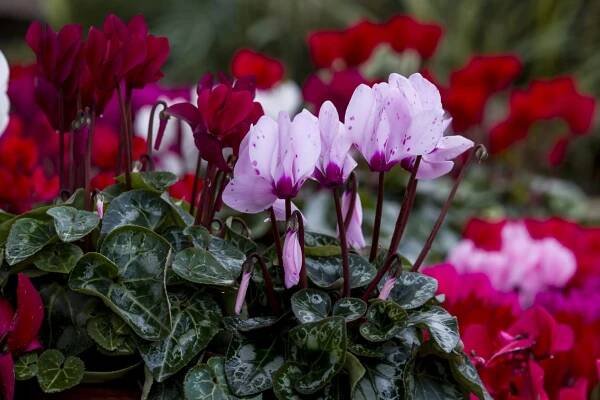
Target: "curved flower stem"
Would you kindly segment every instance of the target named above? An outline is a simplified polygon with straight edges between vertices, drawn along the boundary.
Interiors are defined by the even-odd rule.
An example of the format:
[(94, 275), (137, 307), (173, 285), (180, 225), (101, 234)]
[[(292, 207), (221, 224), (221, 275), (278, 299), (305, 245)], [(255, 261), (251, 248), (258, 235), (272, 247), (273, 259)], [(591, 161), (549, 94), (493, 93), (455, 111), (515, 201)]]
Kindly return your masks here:
[(272, 206), (270, 209), (270, 217), (274, 242), (279, 265), (283, 269), (283, 253), (281, 239), (277, 224), (277, 221), (274, 209)]
[(342, 214), (340, 188), (334, 188), (333, 193), (336, 211), (337, 221), (339, 229), (339, 234), (342, 257), (343, 286), (342, 297), (348, 297), (350, 294), (350, 276), (349, 261), (347, 240), (346, 235), (346, 231), (344, 223), (344, 218)]
[(285, 212), (286, 220), (289, 220), (291, 216), (291, 199), (287, 198), (286, 200), (285, 198)]
[(356, 203), (357, 197), (357, 192), (358, 188), (356, 173), (352, 172), (349, 177), (349, 181), (351, 193), (350, 201), (349, 205), (344, 221), (344, 227), (347, 231), (353, 214)]
[(214, 182), (214, 188), (210, 202), (210, 206), (207, 214), (207, 218), (209, 221), (213, 219), (217, 211), (218, 206), (220, 209), (221, 198), (224, 187), (226, 183), (226, 172), (222, 170), (218, 170), (215, 177)]
[(364, 293), (362, 298), (366, 301), (372, 292), (377, 286), (382, 277), (388, 272), (393, 262), (393, 260), (407, 224), (409, 215), (413, 205), (416, 193), (417, 181), (416, 176), (421, 160), (421, 156), (417, 156), (415, 160), (405, 192), (400, 212), (398, 217), (396, 223), (384, 264), (378, 271), (375, 277), (371, 282)]
[(479, 145), (470, 150), (464, 163), (461, 165), (459, 173), (448, 196), (432, 229), (420, 253), (411, 270), (414, 272), (418, 271), (420, 267), (425, 260), (431, 248), (432, 244), (442, 225), (462, 180), (468, 167), (471, 162), (476, 151), (482, 147)]
[(154, 164), (152, 158), (154, 137), (153, 136), (154, 120), (154, 116), (158, 107), (158, 106), (162, 106), (164, 111), (167, 107), (166, 101), (158, 100), (153, 106), (151, 110), (150, 115), (148, 126), (146, 141), (147, 141), (147, 147), (145, 156), (148, 161), (148, 165), (150, 166), (150, 170), (154, 170)]
[(379, 172), (378, 178), (378, 191), (374, 224), (373, 231), (373, 235), (369, 260), (371, 263), (375, 260), (378, 251), (380, 230), (382, 214), (383, 203), (384, 189), (384, 182), (385, 172)]
[(291, 217), (295, 218), (298, 225), (298, 239), (301, 251), (302, 258), (300, 274), (300, 278), (299, 285), (300, 283), (300, 288), (304, 289), (308, 287), (308, 286), (305, 257), (305, 244), (304, 223), (302, 214), (297, 210), (292, 213)]
[(87, 117), (88, 121), (88, 131), (86, 149), (84, 169), (85, 195), (84, 205), (86, 210), (93, 211), (93, 204), (92, 199), (93, 191), (91, 183), (91, 159), (93, 147), (93, 141), (95, 125), (95, 112), (93, 108), (89, 112), (88, 110), (89, 115)]
[(277, 315), (279, 314), (281, 309), (274, 290), (272, 280), (266, 264), (261, 256), (257, 253), (254, 253), (249, 256), (250, 259), (254, 259), (260, 266), (264, 281), (265, 285), (265, 289), (268, 301), (271, 309), (274, 314)]
[(122, 118), (123, 130), (121, 138), (123, 139), (123, 149), (125, 153), (124, 160), (125, 158), (125, 181), (127, 189), (131, 189), (131, 175), (130, 153), (131, 153), (129, 128), (128, 115), (127, 107), (123, 98), (120, 85), (116, 82), (115, 82), (119, 105)]
[(196, 201), (198, 189), (199, 179), (200, 179), (201, 163), (202, 159), (200, 154), (198, 154), (198, 157), (197, 161), (192, 190), (190, 201), (190, 207), (189, 212), (193, 217), (194, 213), (197, 201)]
[(200, 223), (207, 227), (210, 223), (209, 216), (211, 211), (212, 199), (214, 194), (216, 183), (216, 176), (218, 171), (216, 165), (208, 163), (207, 176), (204, 188), (206, 189), (206, 194), (204, 197), (205, 190), (202, 191), (202, 203), (200, 206), (203, 212), (199, 213), (200, 217)]

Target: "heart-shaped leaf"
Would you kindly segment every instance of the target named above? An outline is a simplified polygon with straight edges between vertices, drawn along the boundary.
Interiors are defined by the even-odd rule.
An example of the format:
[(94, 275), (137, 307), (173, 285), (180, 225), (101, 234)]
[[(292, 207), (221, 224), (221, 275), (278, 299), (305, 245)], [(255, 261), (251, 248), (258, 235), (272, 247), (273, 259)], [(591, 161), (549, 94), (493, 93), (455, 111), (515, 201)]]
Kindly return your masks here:
[(17, 220), (12, 226), (6, 242), (5, 252), (7, 261), (9, 265), (13, 265), (17, 263), (25, 260), (39, 252), (45, 246), (53, 240), (54, 236), (54, 232), (52, 226), (46, 222), (31, 218), (22, 218)]
[[(336, 289), (341, 287), (343, 283), (342, 272), (342, 261), (341, 257), (335, 256), (330, 257), (306, 257), (306, 263), (307, 275), (314, 284), (322, 288), (331, 289)], [(361, 256), (353, 253), (349, 255), (349, 266), (351, 274), (350, 284), (351, 288), (358, 288), (366, 285), (376, 276), (376, 269), (368, 260)]]
[(433, 306), (430, 309), (414, 313), (409, 316), (408, 321), (409, 325), (413, 326), (426, 327), (429, 331), (434, 341), (440, 349), (449, 354), (457, 345), (460, 339), (458, 331), (458, 323), (456, 318), (449, 314), (443, 307)]
[(333, 307), (333, 315), (338, 316), (344, 317), (347, 322), (351, 322), (356, 320), (360, 318), (364, 315), (367, 310), (367, 304), (362, 299), (349, 297), (345, 297), (338, 300)]
[(199, 364), (190, 369), (185, 376), (183, 387), (184, 391), (185, 399), (190, 400), (229, 400), (230, 397), (223, 386), (216, 382), (216, 378), (209, 365)]
[(36, 267), (41, 270), (47, 272), (67, 274), (74, 268), (78, 260), (83, 255), (83, 251), (78, 246), (68, 243), (58, 243), (47, 246), (35, 255), (33, 262)]
[(410, 351), (404, 348), (391, 345), (388, 345), (382, 348), (382, 355), (381, 359), (373, 359), (363, 360), (362, 364), (365, 369), (365, 374), (358, 382), (351, 398), (358, 400), (369, 400), (373, 399), (392, 400), (403, 399), (404, 395), (402, 387), (403, 370), (411, 355)]
[[(177, 176), (171, 172), (163, 171), (147, 171), (145, 172), (135, 172), (130, 174), (131, 178), (131, 187), (134, 189), (142, 189), (149, 190), (161, 193), (168, 189), (173, 184), (177, 181)], [(125, 175), (121, 175), (116, 178), (117, 182), (124, 184), (125, 182)]]
[(120, 318), (114, 314), (101, 314), (90, 319), (87, 324), (87, 333), (101, 348), (115, 355), (126, 355), (131, 354), (135, 351), (135, 346), (130, 327)]
[(450, 363), (452, 374), (457, 381), (468, 391), (473, 393), (481, 400), (492, 400), (491, 394), (489, 394), (480, 378), (476, 368), (471, 362), (468, 357), (463, 354), (452, 359)]
[(123, 226), (114, 230), (104, 239), (101, 249), (102, 254), (90, 253), (83, 256), (71, 273), (69, 283), (71, 289), (99, 297), (131, 327), (136, 334), (147, 340), (158, 340), (168, 334), (171, 325), (168, 304), (164, 289), (164, 270), (170, 251), (170, 245), (160, 236), (145, 228), (129, 226)]
[(303, 376), (294, 382), (294, 389), (302, 394), (311, 394), (326, 386), (343, 367), (345, 361), (347, 341), (345, 320), (341, 317), (331, 317), (317, 322), (303, 324), (292, 329), (289, 333), (289, 339), (292, 346), (291, 353), (293, 361), (301, 365), (304, 372)]
[(168, 215), (170, 208), (161, 197), (157, 193), (145, 190), (132, 190), (119, 195), (111, 201), (105, 214), (103, 220), (101, 232), (104, 236), (116, 228), (125, 225), (135, 225), (154, 230), (163, 222)]
[(429, 356), (417, 359), (414, 366), (406, 371), (404, 375), (405, 398), (413, 400), (448, 399), (460, 399), (465, 397), (454, 382), (448, 369), (446, 360)]
[(199, 247), (191, 247), (177, 253), (173, 261), (172, 268), (175, 273), (184, 279), (195, 283), (211, 285), (226, 286), (233, 286), (241, 272), (241, 266), (244, 260), (245, 256), (235, 260), (219, 257), (219, 254)]
[(381, 349), (382, 344), (372, 343), (363, 343), (356, 341), (348, 340), (348, 351), (358, 356), (370, 358), (383, 358), (383, 352)]
[(322, 257), (337, 256), (341, 255), (341, 248), (338, 239), (334, 237), (323, 234), (312, 232), (305, 232), (305, 253), (307, 256), (318, 257)]
[(273, 325), (279, 321), (280, 317), (270, 316), (260, 316), (252, 318), (244, 319), (237, 316), (228, 316), (224, 317), (222, 321), (225, 328), (230, 331), (237, 332), (248, 332), (273, 326)]
[(38, 367), (38, 353), (28, 353), (18, 358), (15, 363), (14, 366), (15, 379), (20, 381), (27, 380), (31, 379), (37, 375)]
[(38, 366), (37, 377), (39, 385), (45, 393), (56, 393), (73, 387), (80, 383), (83, 377), (85, 366), (82, 360), (76, 357), (70, 356), (66, 358), (59, 350), (50, 349), (43, 352), (38, 359)]
[(277, 341), (273, 341), (268, 347), (262, 347), (255, 343), (247, 341), (240, 337), (234, 336), (231, 341), (227, 352), (227, 356), (224, 365), (225, 375), (230, 389), (234, 395), (243, 397), (258, 394), (272, 387), (272, 374), (283, 365), (284, 361), (283, 357), (279, 352)]
[[(437, 280), (424, 274), (414, 272), (404, 271), (397, 279), (395, 285), (390, 293), (390, 297), (404, 309), (414, 309), (420, 307), (435, 296), (438, 286)], [(384, 278), (378, 284), (380, 291), (386, 279)]]
[(173, 378), (161, 383), (153, 383), (146, 399), (147, 400), (181, 400), (184, 396), (180, 379)]
[(331, 310), (331, 299), (327, 293), (316, 289), (303, 289), (294, 293), (291, 298), (291, 304), (292, 310), (297, 319), (302, 323), (307, 323), (319, 321), (327, 317)]
[(184, 206), (184, 200), (175, 200), (169, 196), (167, 191), (160, 196), (163, 201), (170, 207), (171, 211), (171, 215), (175, 221), (177, 226), (182, 227), (187, 227), (193, 225), (195, 219), (187, 210)]
[(221, 311), (217, 303), (207, 295), (198, 294), (192, 295), (183, 293), (171, 299), (172, 325), (168, 336), (162, 340), (153, 342), (143, 342), (138, 345), (142, 357), (156, 380), (160, 383), (187, 365), (198, 353), (204, 349), (220, 329)]
[(100, 219), (97, 213), (81, 210), (68, 206), (51, 207), (47, 212), (54, 220), (54, 227), (59, 238), (64, 242), (72, 242), (80, 239), (86, 236), (94, 230), (98, 226)]
[(191, 238), (187, 235), (183, 233), (183, 229), (175, 226), (171, 226), (160, 233), (162, 237), (166, 239), (170, 243), (175, 253), (185, 249), (193, 246)]
[(367, 340), (373, 342), (383, 342), (392, 338), (406, 327), (407, 313), (399, 305), (392, 301), (386, 301), (376, 300), (370, 305), (366, 315), (367, 321), (360, 326), (360, 334)]
[(340, 395), (343, 394), (341, 385), (337, 384), (338, 380), (334, 378), (333, 382), (327, 385), (322, 389), (309, 395), (303, 395), (297, 392), (294, 388), (294, 383), (304, 375), (304, 371), (299, 364), (287, 361), (273, 376), (273, 391), (278, 400), (332, 400), (341, 399)]

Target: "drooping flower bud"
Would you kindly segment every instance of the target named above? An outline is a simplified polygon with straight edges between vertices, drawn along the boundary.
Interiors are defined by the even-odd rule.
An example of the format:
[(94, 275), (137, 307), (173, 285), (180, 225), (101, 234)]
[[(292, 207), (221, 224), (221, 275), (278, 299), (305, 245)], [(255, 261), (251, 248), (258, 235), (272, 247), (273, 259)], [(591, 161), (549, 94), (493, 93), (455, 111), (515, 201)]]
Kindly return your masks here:
[(244, 303), (251, 276), (251, 270), (243, 270), (242, 276), (239, 288), (237, 293), (235, 305), (235, 314), (238, 315), (241, 313), (242, 307)]
[(288, 289), (298, 284), (302, 265), (302, 250), (299, 241), (298, 234), (298, 230), (292, 227), (287, 230), (284, 242), (283, 251), (284, 284)]
[[(364, 248), (366, 244), (362, 229), (363, 212), (360, 197), (358, 193), (356, 193), (356, 197), (354, 205), (346, 231), (347, 241), (350, 246), (357, 250)], [(352, 192), (347, 190), (342, 197), (342, 212), (344, 216), (347, 216), (352, 202), (351, 200)]]
[(386, 280), (379, 294), (378, 298), (381, 300), (386, 300), (388, 299), (392, 289), (393, 289), (396, 283), (396, 277), (392, 276), (389, 276)]

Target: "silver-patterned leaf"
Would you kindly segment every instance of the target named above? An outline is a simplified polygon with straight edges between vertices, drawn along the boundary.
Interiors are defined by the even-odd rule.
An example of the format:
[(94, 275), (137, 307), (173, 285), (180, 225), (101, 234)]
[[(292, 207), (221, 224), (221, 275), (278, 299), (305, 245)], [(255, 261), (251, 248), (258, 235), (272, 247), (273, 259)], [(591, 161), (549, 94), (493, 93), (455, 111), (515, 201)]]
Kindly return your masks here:
[(447, 369), (446, 360), (430, 357), (417, 359), (413, 368), (408, 368), (404, 375), (404, 380), (405, 398), (408, 400), (447, 400), (462, 399), (466, 398), (453, 381)]
[(303, 289), (294, 293), (291, 298), (291, 307), (294, 314), (301, 323), (307, 323), (319, 321), (327, 317), (331, 310), (331, 300), (328, 293), (315, 289)]
[(46, 212), (54, 219), (54, 228), (59, 238), (64, 242), (72, 242), (80, 239), (86, 236), (94, 230), (98, 226), (100, 219), (97, 213), (76, 209), (78, 208), (67, 206), (52, 207)]
[(429, 331), (434, 341), (440, 349), (449, 354), (456, 346), (460, 339), (458, 331), (458, 323), (456, 318), (451, 315), (443, 308), (437, 306), (433, 306), (427, 310), (414, 313), (409, 316), (409, 325), (422, 327), (426, 327)]
[(145, 190), (132, 190), (119, 195), (111, 201), (105, 214), (102, 223), (101, 233), (105, 235), (118, 227), (126, 225), (134, 225), (144, 227), (153, 230), (157, 228), (167, 217), (170, 210), (169, 206), (157, 193)]
[(38, 367), (38, 353), (32, 352), (23, 355), (16, 360), (14, 367), (15, 379), (20, 381), (27, 380), (31, 379), (37, 375)]
[(347, 346), (346, 324), (342, 317), (331, 317), (317, 322), (303, 324), (292, 329), (289, 333), (292, 360), (301, 365), (304, 372), (303, 376), (294, 382), (294, 389), (302, 394), (312, 394), (325, 387), (344, 366)]
[(384, 342), (391, 339), (406, 327), (407, 313), (399, 305), (392, 301), (388, 301), (376, 300), (370, 305), (366, 315), (367, 321), (362, 324), (359, 329), (361, 335), (367, 340), (373, 342)]
[(206, 249), (195, 247), (191, 247), (183, 250), (177, 253), (173, 261), (172, 268), (175, 273), (182, 278), (188, 281), (200, 284), (223, 286), (233, 286), (241, 272), (241, 262), (239, 265), (226, 262), (218, 258)]
[[(178, 180), (177, 176), (171, 172), (163, 171), (147, 171), (143, 172), (137, 172), (131, 173), (131, 187), (134, 189), (142, 189), (154, 191), (161, 193), (168, 189), (173, 184)], [(117, 182), (122, 184), (125, 183), (125, 174), (116, 177)]]
[(185, 398), (187, 400), (228, 400), (231, 398), (220, 384), (216, 382), (216, 378), (211, 368), (207, 365), (203, 364), (199, 364), (190, 369), (185, 376), (183, 386)]
[(139, 351), (146, 365), (152, 373), (157, 382), (161, 382), (184, 367), (199, 353), (204, 349), (220, 329), (221, 311), (217, 303), (207, 295), (198, 293), (194, 295), (183, 294), (171, 300), (172, 324), (170, 332), (163, 340), (151, 342), (140, 342)]
[(272, 387), (272, 374), (283, 365), (284, 359), (280, 352), (277, 340), (273, 341), (268, 347), (261, 347), (240, 337), (234, 336), (231, 341), (228, 349), (224, 367), (225, 375), (230, 389), (234, 395), (242, 397), (254, 395), (258, 394)]
[[(343, 284), (342, 261), (341, 257), (337, 256), (332, 256), (328, 257), (306, 257), (306, 263), (307, 275), (314, 284), (322, 288), (331, 289), (341, 288)], [(359, 255), (353, 253), (349, 255), (349, 264), (351, 276), (350, 283), (351, 288), (358, 288), (366, 285), (376, 276), (376, 269), (367, 259)]]
[(481, 400), (493, 400), (491, 396), (486, 389), (475, 367), (466, 355), (461, 354), (460, 357), (456, 357), (451, 360), (450, 365), (452, 373), (455, 379), (469, 391), (473, 393)]
[(367, 306), (366, 302), (358, 298), (346, 297), (338, 300), (334, 305), (332, 314), (336, 316), (340, 316), (345, 318), (346, 322), (351, 322), (356, 320), (360, 318), (364, 315), (367, 310)]
[(72, 270), (83, 253), (80, 247), (69, 243), (55, 243), (47, 246), (35, 255), (33, 262), (35, 267), (43, 271), (48, 272), (67, 274)]
[(46, 222), (31, 218), (22, 218), (15, 221), (11, 226), (6, 243), (5, 254), (5, 258), (9, 265), (13, 265), (17, 263), (25, 260), (34, 255), (52, 241), (55, 236), (52, 226)]
[(353, 399), (358, 400), (369, 400), (373, 399), (390, 400), (403, 400), (403, 392), (401, 384), (403, 376), (403, 370), (405, 365), (409, 359), (411, 354), (404, 348), (391, 345), (386, 345), (382, 350), (382, 355), (381, 359), (373, 359), (363, 360), (363, 364), (365, 371), (363, 377), (359, 380), (353, 393)]
[(89, 336), (104, 350), (114, 355), (124, 355), (133, 354), (135, 348), (135, 344), (133, 339), (131, 330), (125, 322), (115, 314), (112, 313), (108, 314), (101, 314), (93, 317), (88, 321), (86, 329)]
[[(416, 272), (404, 271), (397, 279), (395, 284), (390, 294), (390, 298), (397, 302), (403, 309), (414, 309), (420, 307), (435, 296), (438, 286), (437, 280), (426, 275)], [(380, 281), (379, 286), (380, 291), (386, 280), (385, 278)]]
[(51, 349), (43, 352), (38, 359), (38, 366), (37, 377), (39, 385), (45, 393), (53, 393), (60, 392), (75, 386), (80, 383), (83, 377), (85, 366), (82, 360), (76, 357), (70, 356), (65, 358), (63, 354), (57, 350)]
[(225, 328), (226, 329), (233, 332), (248, 332), (273, 326), (273, 325), (279, 321), (280, 317), (270, 316), (259, 316), (247, 319), (243, 319), (237, 316), (228, 316), (224, 317), (222, 321)]

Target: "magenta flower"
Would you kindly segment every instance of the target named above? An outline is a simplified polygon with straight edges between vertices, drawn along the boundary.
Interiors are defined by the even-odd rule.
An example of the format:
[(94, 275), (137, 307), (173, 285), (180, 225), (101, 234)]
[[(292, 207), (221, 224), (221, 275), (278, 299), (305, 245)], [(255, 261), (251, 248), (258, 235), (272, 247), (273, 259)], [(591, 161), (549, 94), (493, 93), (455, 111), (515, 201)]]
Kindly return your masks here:
[(267, 116), (261, 117), (241, 143), (239, 157), (235, 166), (233, 178), (223, 192), (223, 201), (233, 209), (246, 213), (258, 213), (274, 205), (277, 199), (292, 199), (297, 195), (302, 185), (313, 174), (321, 148), (317, 118), (305, 109), (291, 120), (286, 113), (280, 112), (278, 122)]
[(302, 250), (299, 242), (298, 231), (294, 229), (287, 229), (283, 247), (283, 258), (284, 280), (284, 285), (288, 289), (298, 284), (302, 265)]
[[(357, 250), (364, 248), (366, 244), (362, 229), (363, 211), (360, 197), (358, 193), (356, 193), (356, 199), (352, 213), (346, 231), (347, 241), (350, 246)], [(342, 216), (347, 216), (351, 202), (352, 191), (346, 191), (342, 198)]]
[(12, 400), (14, 396), (15, 377), (14, 372), (14, 355), (39, 349), (41, 345), (38, 340), (38, 334), (44, 318), (44, 306), (39, 294), (26, 275), (19, 273), (17, 288), (17, 308), (15, 312), (10, 303), (4, 299), (0, 299), (0, 337), (6, 338), (6, 353), (0, 353), (0, 387), (4, 400)]
[(321, 106), (319, 113), (319, 127), (321, 142), (321, 150), (314, 174), (314, 178), (326, 187), (335, 187), (344, 183), (347, 179), (349, 175), (356, 166), (356, 163), (350, 155), (350, 149), (352, 145), (352, 138), (348, 133), (344, 125), (339, 120), (338, 113), (332, 102), (328, 101)]

